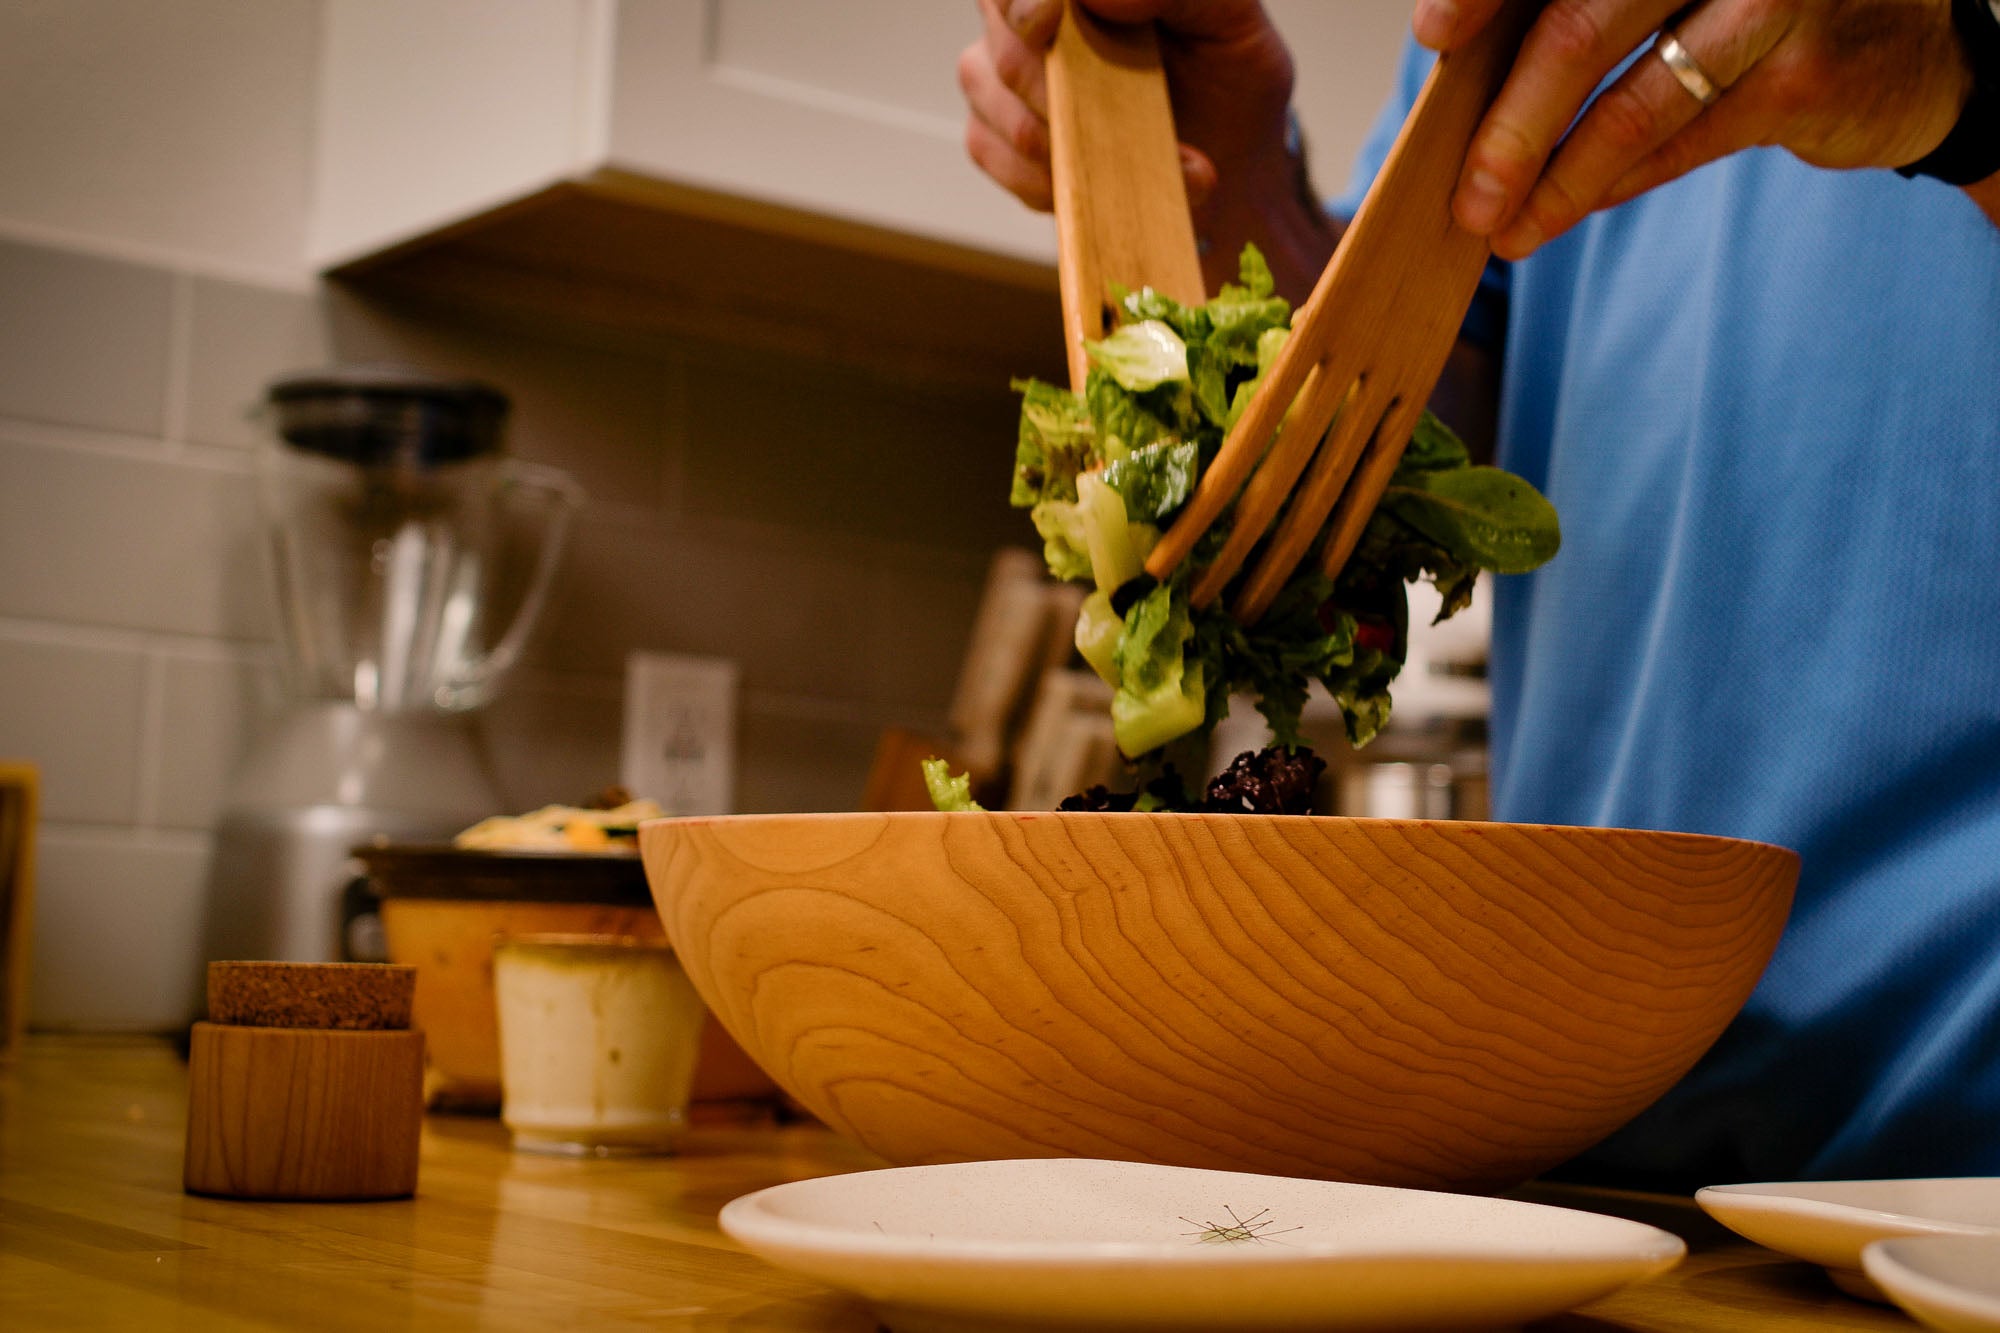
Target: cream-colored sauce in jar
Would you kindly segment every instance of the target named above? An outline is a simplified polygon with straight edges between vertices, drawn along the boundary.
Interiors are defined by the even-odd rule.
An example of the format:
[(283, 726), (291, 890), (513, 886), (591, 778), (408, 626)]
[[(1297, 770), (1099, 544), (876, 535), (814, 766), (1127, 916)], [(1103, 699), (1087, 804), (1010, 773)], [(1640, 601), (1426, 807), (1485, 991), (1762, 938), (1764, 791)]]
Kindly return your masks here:
[(670, 1151), (683, 1130), (705, 1009), (671, 947), (657, 942), (606, 936), (527, 936), (500, 941), (494, 952), (494, 980), (500, 1029), (504, 1118), (518, 1149), (589, 1156)]

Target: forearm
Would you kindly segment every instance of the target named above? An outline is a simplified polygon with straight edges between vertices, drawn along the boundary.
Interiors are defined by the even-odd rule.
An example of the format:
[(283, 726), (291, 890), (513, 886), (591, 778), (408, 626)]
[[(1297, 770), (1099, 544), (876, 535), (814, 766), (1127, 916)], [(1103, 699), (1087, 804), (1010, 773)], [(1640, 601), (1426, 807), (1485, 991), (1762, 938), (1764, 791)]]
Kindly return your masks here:
[(1270, 266), (1279, 293), (1297, 304), (1307, 297), (1331, 256), (1340, 235), (1340, 224), (1321, 207), (1299, 161), (1279, 144), (1256, 161), (1232, 169), (1219, 166), (1221, 185), (1197, 217), (1197, 228), (1204, 245), (1203, 270), (1209, 291), (1236, 279), (1240, 252), (1246, 243), (1256, 244)]

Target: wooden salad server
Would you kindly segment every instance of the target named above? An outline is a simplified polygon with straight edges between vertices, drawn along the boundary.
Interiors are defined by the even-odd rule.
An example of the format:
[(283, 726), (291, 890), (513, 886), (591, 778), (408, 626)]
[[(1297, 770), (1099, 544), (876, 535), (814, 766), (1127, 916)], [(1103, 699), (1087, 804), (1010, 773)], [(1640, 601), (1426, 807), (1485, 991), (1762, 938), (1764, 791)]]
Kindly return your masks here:
[(1148, 286), (1178, 301), (1196, 305), (1205, 299), (1204, 279), (1183, 180), (1172, 110), (1155, 33), (1150, 25), (1108, 25), (1093, 18), (1069, 0), (1046, 64), (1059, 272), (1066, 354), (1074, 391), (1083, 391), (1089, 364), (1084, 342), (1102, 339), (1116, 322), (1110, 294), (1114, 283), (1135, 291)]
[[(1258, 620), (1302, 560), (1313, 554), (1329, 578), (1343, 568), (1396, 467), (1448, 356), (1490, 253), (1488, 240), (1459, 229), (1449, 209), (1467, 149), (1544, 0), (1509, 0), (1471, 43), (1439, 59), (1368, 195), (1306, 303), (1295, 313), (1290, 337), (1182, 511), (1145, 563), (1152, 576), (1165, 579), (1236, 500), (1232, 534), (1191, 591), (1196, 606), (1213, 602), (1276, 523), (1230, 610), (1244, 624)], [(1073, 381), (1079, 389), (1087, 362), (1080, 339), (1102, 337), (1106, 280), (1152, 286), (1181, 300), (1199, 299), (1170, 284), (1201, 283), (1171, 121), (1153, 36), (1093, 24), (1071, 8), (1050, 59), (1048, 76), (1065, 324)], [(1174, 205), (1135, 202), (1164, 197)]]

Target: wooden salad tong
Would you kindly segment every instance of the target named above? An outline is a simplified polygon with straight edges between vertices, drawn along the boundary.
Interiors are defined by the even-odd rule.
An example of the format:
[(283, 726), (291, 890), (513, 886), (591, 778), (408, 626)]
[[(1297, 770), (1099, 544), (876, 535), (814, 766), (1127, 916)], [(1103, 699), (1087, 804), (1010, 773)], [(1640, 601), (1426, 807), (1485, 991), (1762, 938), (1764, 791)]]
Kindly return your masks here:
[[(1241, 623), (1254, 624), (1316, 544), (1318, 566), (1331, 578), (1343, 567), (1387, 486), (1447, 359), (1490, 252), (1487, 240), (1458, 228), (1449, 207), (1467, 149), (1544, 0), (1509, 0), (1473, 42), (1439, 59), (1370, 191), (1310, 296), (1294, 315), (1290, 336), (1179, 516), (1145, 561), (1148, 573), (1166, 579), (1234, 500), (1235, 523), (1216, 560), (1202, 572), (1190, 594), (1197, 607), (1213, 602), (1276, 522), (1276, 528), (1229, 609)], [(1047, 77), (1064, 328), (1073, 388), (1082, 390), (1089, 363), (1083, 340), (1103, 338), (1110, 323), (1109, 284), (1153, 288), (1187, 304), (1205, 299), (1199, 257), (1188, 210), (1164, 74), (1151, 28), (1112, 27), (1081, 13), (1070, 0), (1048, 60)]]

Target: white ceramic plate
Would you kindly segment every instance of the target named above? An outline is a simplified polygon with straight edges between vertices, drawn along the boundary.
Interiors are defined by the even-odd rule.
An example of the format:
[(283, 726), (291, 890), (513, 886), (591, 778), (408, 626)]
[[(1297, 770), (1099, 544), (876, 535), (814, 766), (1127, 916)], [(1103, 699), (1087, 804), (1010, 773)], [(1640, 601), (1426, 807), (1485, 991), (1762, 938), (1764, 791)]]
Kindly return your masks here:
[(1950, 1333), (2000, 1333), (2000, 1236), (1922, 1236), (1877, 1241), (1863, 1249), (1863, 1270), (1899, 1307), (1926, 1326)]
[(1862, 1250), (1872, 1242), (1895, 1237), (1936, 1236), (1974, 1236), (2000, 1234), (2000, 1178), (1971, 1177), (1745, 1184), (1706, 1187), (1696, 1193), (1696, 1201), (1712, 1216), (1744, 1237), (1779, 1252), (1823, 1266), (1842, 1289), (1865, 1299), (1883, 1301), (1888, 1298), (1862, 1271)]
[(1674, 1267), (1686, 1250), (1679, 1238), (1644, 1224), (1562, 1208), (1481, 1197), (1087, 1159), (1036, 1159), (887, 1169), (790, 1183), (743, 1196), (721, 1210), (722, 1228), (768, 1261), (862, 1296), (894, 1333), (1016, 1333), (1023, 1330), (1252, 1330), (1307, 1327), (1330, 1330), (1493, 1326), (1555, 1314)]

